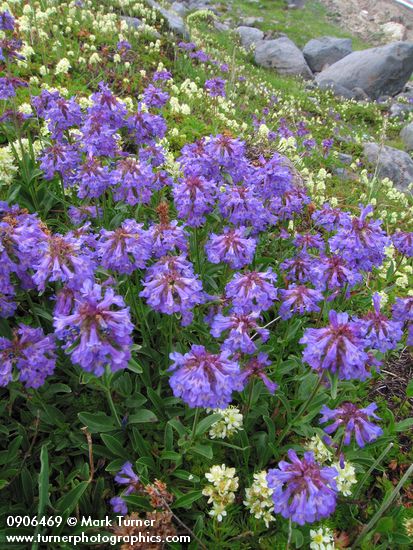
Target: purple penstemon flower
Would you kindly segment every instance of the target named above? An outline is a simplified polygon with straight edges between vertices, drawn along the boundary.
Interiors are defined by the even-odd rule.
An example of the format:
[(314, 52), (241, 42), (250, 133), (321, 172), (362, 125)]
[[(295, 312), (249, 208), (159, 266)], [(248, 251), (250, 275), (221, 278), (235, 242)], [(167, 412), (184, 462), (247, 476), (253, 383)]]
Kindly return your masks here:
[(347, 261), (338, 255), (332, 254), (327, 256), (323, 254), (312, 264), (310, 272), (310, 279), (314, 285), (319, 287), (323, 290), (331, 290), (335, 291), (346, 286), (348, 290), (362, 282), (362, 276), (354, 266), (349, 265)]
[(361, 214), (359, 217), (345, 218), (342, 222), (336, 234), (329, 239), (329, 243), (331, 251), (342, 257), (350, 264), (364, 271), (370, 271), (372, 267), (381, 265), (385, 257), (385, 249), (391, 241), (381, 227), (381, 221), (368, 219), (369, 214), (373, 212), (373, 207), (369, 204), (366, 208), (361, 208)]
[(350, 321), (347, 313), (341, 313), (331, 310), (329, 314), (329, 326), (318, 329), (310, 328), (306, 329), (300, 343), (306, 345), (303, 354), (303, 361), (316, 371), (321, 373), (327, 370), (338, 374), (339, 379), (357, 379), (364, 380), (371, 375), (366, 369), (368, 355), (365, 350), (368, 344), (363, 336), (359, 320)]
[(281, 514), (284, 518), (289, 519), (301, 525), (314, 522), (329, 516), (335, 511), (337, 494), (335, 479), (338, 474), (335, 468), (322, 466), (315, 461), (313, 452), (305, 452), (301, 461), (294, 450), (290, 449), (287, 454), (291, 462), (281, 461), (276, 469), (269, 469), (267, 476), (268, 487), (273, 489), (272, 497), (274, 504), (274, 511)]
[(14, 77), (0, 77), (0, 100), (8, 100), (16, 95), (16, 89), (19, 87), (26, 87), (29, 85), (21, 79)]
[(257, 347), (252, 338), (258, 335), (263, 342), (267, 341), (269, 334), (269, 330), (258, 326), (257, 322), (260, 318), (259, 312), (253, 312), (248, 314), (230, 313), (227, 317), (219, 313), (213, 318), (211, 325), (211, 334), (218, 339), (223, 332), (229, 331), (228, 335), (225, 339), (222, 345), (222, 349), (227, 349), (233, 352), (240, 351), (244, 353), (251, 354), (255, 352)]
[(57, 174), (61, 175), (65, 180), (66, 176), (72, 175), (74, 171), (81, 161), (81, 156), (79, 151), (75, 145), (64, 143), (55, 142), (55, 143), (41, 152), (38, 159), (40, 162), (40, 168), (44, 171), (45, 179), (52, 179)]
[(309, 288), (304, 285), (296, 285), (292, 284), (287, 290), (280, 290), (280, 304), (279, 315), (285, 320), (290, 318), (297, 313), (301, 315), (312, 312), (319, 312), (320, 308), (318, 305), (324, 298), (320, 291)]
[(70, 206), (68, 210), (68, 214), (71, 221), (74, 225), (80, 225), (89, 218), (94, 219), (98, 217), (102, 217), (102, 209), (96, 206), (92, 205), (81, 205), (78, 207)]
[(274, 285), (277, 280), (276, 274), (272, 272), (271, 268), (268, 268), (266, 272), (249, 271), (242, 273), (235, 273), (232, 280), (226, 285), (225, 292), (226, 298), (231, 299), (234, 311), (241, 313), (248, 313), (254, 310), (265, 311), (271, 307), (278, 296), (278, 290)]
[(209, 95), (213, 98), (218, 97), (225, 97), (226, 93), (225, 89), (226, 81), (218, 76), (214, 78), (210, 79), (205, 82), (205, 89)]
[(56, 336), (65, 342), (63, 348), (71, 357), (73, 362), (78, 364), (85, 370), (99, 376), (103, 375), (107, 366), (114, 372), (127, 367), (131, 355), (130, 350), (132, 343), (131, 335), (133, 328), (131, 321), (128, 307), (126, 307), (122, 297), (115, 295), (113, 288), (107, 287), (103, 289), (100, 285), (94, 283), (90, 280), (85, 281), (81, 290), (76, 296), (74, 302), (73, 312), (68, 314), (55, 312), (54, 321)]
[(183, 256), (161, 258), (159, 261), (152, 265), (143, 281), (144, 290), (140, 292), (140, 296), (146, 298), (148, 304), (152, 309), (168, 315), (172, 315), (179, 312), (182, 316), (182, 325), (187, 325), (191, 323), (193, 319), (193, 314), (192, 309), (197, 305), (205, 301), (206, 296), (202, 289), (202, 284), (197, 275), (195, 275), (191, 264), (185, 260)]
[(132, 157), (127, 157), (119, 160), (116, 164), (116, 168), (111, 173), (111, 178), (115, 186), (113, 192), (115, 200), (119, 201), (123, 201), (132, 206), (139, 204), (147, 204), (150, 202), (154, 188), (154, 174), (151, 166), (147, 163), (136, 159)]
[(333, 208), (329, 203), (325, 203), (320, 209), (313, 212), (312, 217), (316, 225), (323, 228), (327, 231), (332, 231), (337, 229), (342, 224), (344, 220), (349, 220), (350, 218), (349, 214), (345, 212), (338, 208)]
[(175, 397), (180, 397), (191, 408), (199, 407), (210, 408), (226, 408), (231, 402), (233, 392), (242, 390), (242, 384), (239, 365), (236, 361), (230, 359), (231, 351), (223, 350), (218, 354), (213, 354), (207, 351), (204, 346), (192, 345), (190, 352), (183, 354), (176, 352), (169, 354), (173, 363), (169, 369), (173, 373), (169, 382)]
[(313, 248), (317, 250), (321, 251), (325, 249), (325, 243), (323, 239), (320, 234), (303, 233), (305, 234), (297, 234), (293, 242), (295, 246), (300, 248), (304, 251)]
[(101, 230), (97, 249), (97, 253), (101, 260), (101, 265), (106, 268), (116, 271), (121, 274), (130, 274), (137, 269), (141, 269), (146, 267), (146, 262), (150, 259), (152, 250), (152, 241), (148, 232), (142, 229), (143, 224), (139, 224), (134, 220), (130, 219), (126, 219), (119, 228), (113, 231)]
[(5, 386), (12, 380), (13, 370), (13, 366), (16, 365), (19, 375), (20, 381), (24, 383), (27, 388), (37, 388), (43, 385), (46, 378), (52, 374), (55, 368), (56, 360), (54, 339), (52, 335), (45, 336), (42, 328), (33, 328), (21, 323), (14, 333), (12, 340), (1, 337), (0, 340), (0, 386)]
[(257, 377), (261, 379), (271, 394), (274, 394), (278, 388), (278, 384), (270, 380), (267, 375), (265, 371), (267, 367), (271, 365), (271, 361), (269, 359), (267, 354), (263, 353), (259, 353), (257, 356), (250, 359), (245, 366), (241, 374), (244, 386), (245, 387), (251, 378)]
[(117, 496), (110, 499), (110, 503), (112, 507), (113, 512), (118, 514), (125, 515), (128, 513), (128, 508), (126, 503), (122, 498), (121, 496)]
[(413, 232), (408, 232), (398, 231), (391, 236), (394, 245), (397, 250), (407, 257), (413, 257)]
[(168, 93), (157, 87), (151, 84), (143, 91), (143, 103), (149, 108), (156, 108), (160, 109), (166, 104), (170, 97)]
[(137, 145), (147, 145), (154, 144), (157, 139), (162, 139), (165, 135), (167, 128), (166, 123), (162, 116), (142, 111), (142, 106), (140, 105), (137, 112), (128, 117), (126, 121), (126, 125), (132, 137), (135, 141)]
[(371, 348), (376, 349), (383, 353), (389, 350), (394, 349), (403, 336), (403, 322), (391, 320), (380, 312), (380, 296), (377, 292), (373, 296), (373, 302), (374, 310), (367, 313), (367, 315), (360, 320), (362, 331)]
[(288, 280), (293, 282), (302, 283), (311, 281), (311, 271), (315, 263), (315, 259), (308, 254), (308, 253), (304, 251), (300, 251), (298, 254), (291, 258), (285, 259), (280, 265), (280, 269), (285, 272)]
[(331, 409), (324, 404), (319, 412), (323, 415), (319, 423), (326, 423), (332, 420), (334, 422), (324, 428), (324, 431), (329, 434), (336, 432), (340, 427), (344, 428), (343, 442), (346, 446), (350, 444), (352, 434), (354, 433), (355, 439), (359, 447), (364, 447), (366, 443), (370, 443), (374, 441), (383, 434), (383, 430), (378, 426), (370, 422), (370, 418), (381, 420), (375, 413), (377, 406), (374, 402), (364, 408), (359, 408), (352, 403), (346, 402), (335, 409)]
[(171, 252), (175, 252), (177, 250), (180, 252), (188, 252), (188, 240), (189, 236), (187, 231), (181, 226), (179, 226), (177, 220), (167, 221), (152, 225), (148, 230), (148, 232), (152, 240), (152, 252), (155, 257), (159, 258)]
[(129, 461), (122, 465), (121, 469), (114, 478), (117, 483), (121, 485), (126, 485), (126, 488), (123, 494), (125, 495), (129, 495), (137, 490), (137, 485), (140, 484), (140, 480), (137, 474), (133, 470), (133, 465)]
[(189, 176), (182, 179), (173, 185), (173, 190), (174, 202), (179, 218), (185, 218), (189, 226), (198, 227), (202, 225), (205, 221), (205, 215), (213, 211), (216, 195), (216, 185), (212, 182), (207, 180), (201, 176)]
[(88, 278), (93, 276), (95, 267), (95, 263), (91, 255), (82, 246), (82, 241), (70, 234), (64, 235), (54, 234), (56, 235), (48, 235), (41, 245), (38, 256), (38, 261), (33, 265), (34, 271), (33, 280), (39, 290), (44, 291), (48, 281), (61, 281), (75, 287), (79, 288), (83, 281)]
[(97, 158), (89, 156), (82, 165), (79, 166), (73, 178), (73, 183), (78, 184), (78, 197), (82, 199), (87, 198), (99, 198), (113, 183), (113, 176), (110, 172), (108, 167), (101, 164), (101, 163)]
[(413, 345), (413, 296), (409, 296), (405, 298), (397, 298), (395, 303), (392, 309), (393, 314), (393, 318), (395, 321), (399, 321), (406, 324), (408, 332), (407, 341), (406, 340), (407, 345)]
[(250, 237), (246, 237), (247, 231), (245, 227), (241, 227), (234, 229), (227, 227), (224, 228), (224, 233), (220, 235), (212, 233), (205, 247), (208, 259), (212, 263), (216, 264), (221, 262), (228, 263), (234, 269), (239, 269), (251, 263), (255, 254), (256, 244), (256, 240)]
[(5, 10), (5, 11), (0, 12), (0, 29), (1, 31), (14, 30), (14, 24), (15, 22), (13, 17), (9, 11)]

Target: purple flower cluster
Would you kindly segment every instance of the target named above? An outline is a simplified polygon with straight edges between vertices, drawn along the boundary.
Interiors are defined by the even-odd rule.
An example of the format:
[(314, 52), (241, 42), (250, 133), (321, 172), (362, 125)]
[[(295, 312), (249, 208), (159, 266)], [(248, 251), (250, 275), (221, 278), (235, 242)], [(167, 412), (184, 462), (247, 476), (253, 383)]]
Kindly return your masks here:
[(124, 301), (121, 296), (117, 296), (112, 288), (108, 287), (104, 289), (99, 284), (93, 284), (91, 280), (87, 280), (79, 291), (75, 294), (71, 311), (55, 309), (54, 323), (56, 335), (59, 339), (64, 341), (63, 349), (70, 355), (74, 363), (79, 364), (85, 371), (92, 372), (98, 376), (104, 374), (106, 366), (113, 371), (126, 368), (131, 355), (130, 350), (132, 343), (131, 335), (133, 328), (129, 313), (129, 308), (125, 307)]
[(175, 396), (182, 398), (185, 403), (192, 408), (198, 407), (211, 408), (226, 408), (231, 402), (233, 392), (242, 390), (242, 381), (240, 377), (240, 368), (237, 362), (230, 359), (231, 352), (225, 349), (218, 354), (213, 354), (207, 351), (204, 346), (192, 345), (190, 352), (183, 354), (176, 352), (169, 354), (173, 363), (169, 369), (173, 373), (169, 382)]
[(146, 298), (148, 305), (156, 311), (170, 315), (177, 313), (182, 314), (182, 323), (184, 326), (190, 324), (193, 318), (193, 307), (204, 302), (206, 297), (202, 289), (202, 284), (197, 275), (194, 273), (192, 264), (182, 256), (164, 256), (149, 268), (146, 276), (142, 283), (145, 288), (139, 295)]
[(54, 372), (56, 360), (54, 339), (52, 335), (45, 336), (41, 328), (33, 328), (21, 323), (14, 333), (12, 340), (0, 336), (0, 355), (1, 359), (0, 378), (0, 386), (5, 386), (12, 381), (13, 375), (13, 366), (16, 365), (19, 375), (19, 380), (24, 383), (27, 388), (37, 388), (43, 385), (46, 378)]
[(122, 274), (130, 274), (137, 269), (141, 269), (146, 267), (146, 262), (151, 258), (152, 248), (152, 240), (148, 231), (142, 230), (143, 224), (139, 224), (134, 220), (130, 219), (126, 219), (119, 228), (114, 231), (101, 230), (101, 234), (97, 246), (97, 253), (101, 261), (102, 266)]
[(320, 419), (320, 423), (326, 423), (333, 420), (333, 423), (324, 428), (326, 433), (331, 434), (337, 431), (340, 427), (344, 427), (344, 437), (343, 441), (345, 445), (349, 445), (353, 432), (356, 440), (359, 447), (364, 447), (366, 442), (369, 443), (374, 441), (383, 434), (382, 429), (369, 421), (370, 417), (380, 421), (380, 418), (373, 412), (377, 409), (377, 405), (373, 403), (364, 408), (359, 409), (352, 403), (342, 403), (337, 409), (331, 409), (324, 405), (321, 409), (322, 418)]
[(256, 239), (248, 237), (246, 228), (242, 226), (236, 229), (226, 227), (223, 234), (219, 235), (212, 233), (210, 239), (205, 248), (209, 262), (216, 264), (222, 262), (228, 263), (234, 269), (239, 269), (251, 263), (253, 259), (256, 247)]
[(311, 523), (330, 516), (335, 510), (337, 497), (335, 479), (337, 475), (336, 469), (331, 467), (324, 467), (317, 463), (312, 452), (305, 452), (303, 459), (299, 459), (295, 451), (290, 449), (287, 454), (291, 462), (281, 461), (276, 469), (269, 469), (267, 476), (268, 486), (273, 490), (272, 497), (274, 504), (274, 511), (281, 514), (284, 518), (290, 519), (300, 525)]
[(327, 327), (318, 329), (310, 328), (306, 329), (300, 343), (306, 345), (303, 354), (303, 361), (320, 374), (326, 370), (337, 374), (339, 378), (344, 380), (355, 379), (364, 380), (371, 375), (366, 369), (369, 357), (365, 350), (367, 346), (359, 321), (350, 321), (347, 313), (341, 313), (331, 310), (329, 314), (329, 323)]

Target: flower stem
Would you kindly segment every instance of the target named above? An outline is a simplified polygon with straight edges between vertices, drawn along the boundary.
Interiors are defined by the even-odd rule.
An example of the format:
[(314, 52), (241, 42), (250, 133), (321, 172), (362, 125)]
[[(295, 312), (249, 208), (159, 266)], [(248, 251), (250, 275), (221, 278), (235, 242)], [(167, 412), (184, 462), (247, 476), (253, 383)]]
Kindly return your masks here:
[(110, 384), (111, 380), (111, 375), (107, 373), (105, 373), (104, 378), (105, 387), (105, 391), (110, 409), (115, 419), (118, 426), (121, 427), (122, 425), (117, 411), (115, 405), (113, 401)]
[(317, 394), (320, 387), (324, 378), (324, 372), (319, 378), (313, 390), (308, 398), (300, 408), (297, 414), (292, 421), (288, 422), (281, 434), (277, 444), (280, 445), (285, 438), (289, 431), (297, 422), (301, 417), (312, 401)]
[(195, 411), (195, 412), (192, 429), (191, 431), (191, 435), (190, 439), (191, 443), (194, 441), (195, 437), (196, 430), (198, 423), (200, 414), (200, 410), (198, 406)]
[(361, 542), (369, 532), (376, 524), (392, 503), (397, 497), (399, 495), (400, 491), (404, 484), (413, 472), (413, 463), (405, 473), (391, 493), (388, 497), (384, 499), (381, 505), (377, 511), (371, 519), (368, 524), (364, 526), (361, 532), (355, 541), (353, 547), (358, 548)]

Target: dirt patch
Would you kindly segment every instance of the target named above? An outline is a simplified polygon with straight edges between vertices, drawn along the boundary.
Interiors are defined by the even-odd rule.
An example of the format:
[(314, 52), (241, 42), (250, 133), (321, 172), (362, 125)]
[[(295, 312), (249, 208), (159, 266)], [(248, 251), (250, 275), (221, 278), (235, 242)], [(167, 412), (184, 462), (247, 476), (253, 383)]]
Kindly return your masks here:
[(392, 41), (385, 36), (382, 29), (382, 25), (390, 22), (401, 23), (406, 29), (404, 40), (413, 41), (413, 11), (400, 5), (393, 1), (389, 0), (320, 0), (321, 3), (327, 7), (329, 20), (336, 24), (367, 42), (373, 45), (377, 45)]
[[(402, 352), (399, 357), (390, 360), (381, 368), (381, 376), (373, 384), (368, 396), (371, 401), (381, 398), (387, 401), (388, 407), (393, 411), (396, 422), (412, 416), (413, 406), (413, 398), (407, 398), (406, 393), (407, 385), (413, 378), (413, 356), (410, 349), (406, 348)], [(400, 442), (407, 452), (411, 449), (411, 431), (400, 434)]]

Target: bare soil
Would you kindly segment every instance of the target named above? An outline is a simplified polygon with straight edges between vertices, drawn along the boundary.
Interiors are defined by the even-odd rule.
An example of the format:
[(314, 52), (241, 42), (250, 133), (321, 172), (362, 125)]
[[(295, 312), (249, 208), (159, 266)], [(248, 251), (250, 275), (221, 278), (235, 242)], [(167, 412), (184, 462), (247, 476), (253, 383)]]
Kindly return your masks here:
[(391, 22), (402, 23), (406, 28), (406, 34), (404, 39), (408, 41), (413, 41), (413, 11), (398, 4), (392, 0), (319, 0), (328, 8), (329, 19), (344, 29), (359, 37), (370, 44), (376, 45), (388, 42), (382, 32), (381, 27), (384, 23)]

